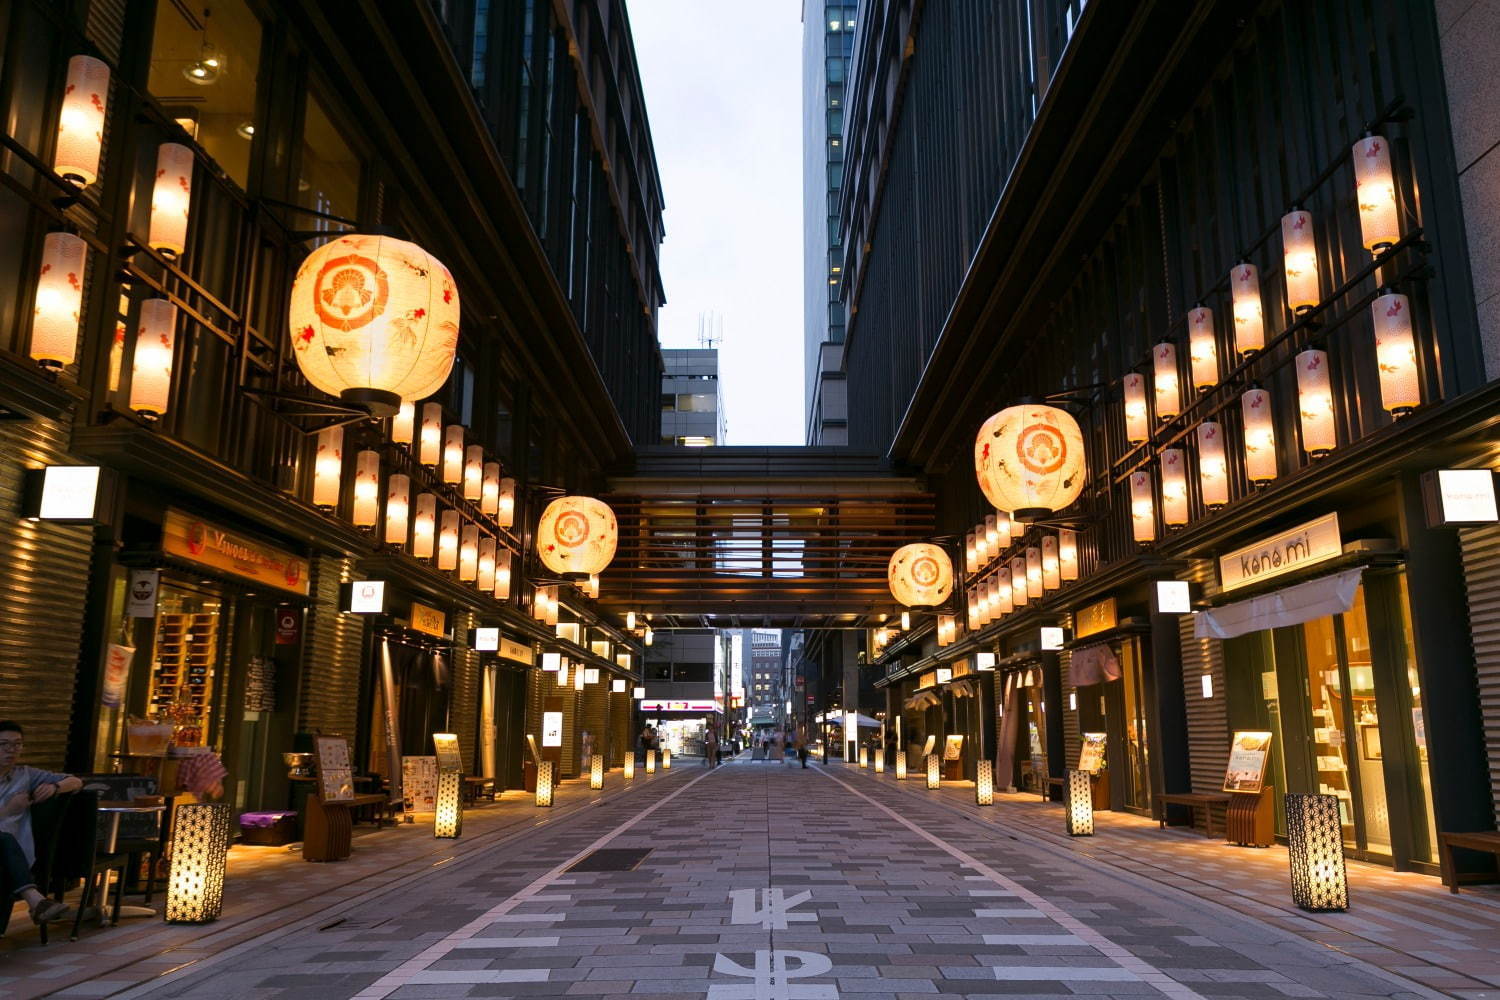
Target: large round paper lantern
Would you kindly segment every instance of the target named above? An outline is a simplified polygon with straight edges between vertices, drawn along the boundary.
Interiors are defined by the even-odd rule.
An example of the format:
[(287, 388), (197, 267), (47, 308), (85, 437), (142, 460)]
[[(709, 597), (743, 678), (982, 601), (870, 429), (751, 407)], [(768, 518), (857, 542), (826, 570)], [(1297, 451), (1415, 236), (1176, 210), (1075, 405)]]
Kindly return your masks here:
[(922, 542), (902, 546), (893, 553), (888, 564), (888, 579), (891, 592), (897, 601), (908, 607), (923, 608), (935, 607), (945, 602), (952, 592), (954, 576), (952, 564), (948, 553), (938, 545)]
[(610, 507), (601, 501), (587, 496), (565, 496), (554, 500), (543, 511), (537, 531), (537, 551), (546, 567), (556, 573), (571, 577), (583, 578), (602, 572), (614, 558), (618, 536), (616, 519)]
[(1010, 512), (1013, 519), (1025, 522), (1039, 520), (1074, 503), (1082, 491), (1086, 469), (1083, 435), (1075, 419), (1063, 409), (1044, 404), (1030, 403), (1006, 408), (990, 417), (981, 427), (975, 443), (975, 472), (982, 492), (993, 506)]
[(376, 416), (394, 416), (403, 400), (421, 399), (439, 390), (449, 376), (459, 335), (461, 303), (451, 275), (442, 263), (414, 244), (387, 237), (352, 234), (339, 237), (313, 251), (299, 268), (290, 297), (290, 326), (295, 356), (302, 373), (316, 388), (349, 402), (364, 405)]

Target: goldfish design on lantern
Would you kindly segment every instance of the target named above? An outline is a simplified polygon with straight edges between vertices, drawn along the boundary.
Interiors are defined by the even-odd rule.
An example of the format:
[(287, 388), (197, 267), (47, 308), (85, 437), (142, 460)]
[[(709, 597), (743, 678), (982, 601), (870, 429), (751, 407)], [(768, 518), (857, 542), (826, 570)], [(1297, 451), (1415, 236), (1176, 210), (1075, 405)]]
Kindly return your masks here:
[(994, 507), (1011, 512), (1012, 519), (1024, 522), (1039, 520), (1074, 503), (1082, 491), (1086, 469), (1083, 436), (1076, 420), (1067, 411), (1046, 404), (1028, 403), (1009, 407), (991, 416), (981, 427), (976, 439), (974, 460), (976, 477), (983, 494)]
[(953, 567), (947, 552), (938, 545), (922, 542), (902, 546), (893, 553), (888, 564), (888, 580), (892, 595), (904, 606), (916, 608), (928, 608), (938, 606), (947, 600), (953, 589)]
[(451, 369), (460, 329), (460, 301), (452, 276), (442, 263), (415, 244), (380, 236), (349, 234), (316, 248), (300, 266), (290, 296), (290, 322), (295, 358), (304, 376), (318, 389), (352, 403), (366, 406), (374, 416), (396, 415), (403, 400), (423, 399), (443, 386)]
[(583, 496), (565, 496), (553, 500), (543, 511), (537, 531), (537, 551), (544, 565), (551, 571), (570, 578), (583, 579), (602, 572), (615, 556), (618, 537), (617, 523), (611, 507), (594, 498)]

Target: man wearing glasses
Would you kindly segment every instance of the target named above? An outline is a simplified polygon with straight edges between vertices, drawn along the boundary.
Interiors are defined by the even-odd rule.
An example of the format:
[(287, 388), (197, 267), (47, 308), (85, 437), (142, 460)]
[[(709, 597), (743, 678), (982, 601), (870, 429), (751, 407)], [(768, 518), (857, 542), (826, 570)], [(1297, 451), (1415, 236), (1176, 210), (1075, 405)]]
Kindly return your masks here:
[(31, 869), (35, 859), (31, 822), (30, 807), (57, 794), (78, 791), (82, 786), (82, 779), (65, 774), (49, 772), (18, 763), (23, 745), (23, 729), (17, 722), (0, 721), (0, 867), (15, 898), (26, 900), (33, 921), (38, 924), (61, 919), (68, 914), (68, 907), (58, 901), (47, 899), (35, 886)]

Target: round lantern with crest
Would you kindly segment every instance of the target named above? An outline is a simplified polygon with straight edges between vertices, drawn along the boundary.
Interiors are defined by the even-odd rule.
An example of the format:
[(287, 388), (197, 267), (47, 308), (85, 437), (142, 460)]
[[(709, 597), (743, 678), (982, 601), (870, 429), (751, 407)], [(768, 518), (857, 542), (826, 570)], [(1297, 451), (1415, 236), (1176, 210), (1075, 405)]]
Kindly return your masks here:
[(952, 593), (954, 576), (952, 564), (948, 553), (938, 545), (922, 542), (902, 546), (893, 553), (888, 563), (888, 580), (892, 595), (902, 604), (908, 607), (924, 609), (938, 606), (944, 603)]
[(296, 361), (305, 377), (317, 388), (350, 403), (367, 407), (372, 415), (382, 417), (397, 414), (402, 400), (416, 400), (433, 394), (448, 380), (461, 327), (459, 296), (451, 274), (442, 263), (415, 244), (384, 236), (347, 234), (315, 249), (300, 266), (290, 296), (290, 328)]
[(616, 550), (618, 535), (616, 519), (610, 507), (597, 499), (584, 496), (564, 496), (551, 501), (542, 513), (537, 532), (536, 547), (543, 564), (551, 571), (571, 579), (583, 579), (602, 572), (612, 560)]
[(975, 471), (979, 486), (990, 503), (1000, 510), (1009, 511), (1013, 519), (1025, 522), (1041, 520), (1075, 502), (1082, 491), (1086, 470), (1083, 435), (1076, 420), (1065, 410), (1046, 404), (1029, 402), (1005, 408), (986, 420), (977, 434), (974, 453)]

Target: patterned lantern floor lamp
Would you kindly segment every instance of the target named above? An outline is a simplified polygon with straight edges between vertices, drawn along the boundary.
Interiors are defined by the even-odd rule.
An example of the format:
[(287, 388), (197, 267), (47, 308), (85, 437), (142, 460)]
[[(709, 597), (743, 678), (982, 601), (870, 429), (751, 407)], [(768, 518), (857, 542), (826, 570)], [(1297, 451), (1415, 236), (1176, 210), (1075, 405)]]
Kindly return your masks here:
[(1069, 836), (1091, 836), (1094, 832), (1094, 824), (1092, 800), (1092, 778), (1089, 772), (1070, 768), (1067, 772), (1066, 788), (1067, 792), (1066, 826)]
[(861, 745), (859, 749), (858, 758), (859, 766), (862, 768), (869, 766), (869, 751), (867, 746)]
[(1311, 912), (1344, 911), (1348, 909), (1348, 891), (1338, 799), (1334, 796), (1321, 794), (1286, 794), (1285, 800), (1292, 896), (1297, 907)]
[(907, 776), (907, 752), (904, 750), (897, 750), (895, 760), (895, 770), (897, 780), (905, 780)]
[(459, 837), (462, 824), (462, 773), (455, 769), (443, 768), (439, 772), (435, 806), (434, 833), (435, 838), (452, 839)]
[(976, 785), (976, 803), (980, 806), (989, 806), (994, 804), (994, 781), (993, 762), (988, 759), (983, 759), (977, 762)]
[(646, 752), (645, 769), (647, 774), (654, 774), (656, 770), (656, 750), (649, 748)]
[(596, 753), (591, 756), (590, 775), (590, 788), (594, 790), (602, 789), (604, 782), (604, 754)]
[(940, 789), (941, 773), (941, 758), (937, 753), (927, 754), (926, 762), (927, 778), (927, 789)]
[(623, 761), (623, 776), (626, 781), (633, 780), (635, 772), (635, 757), (633, 751), (626, 754)]
[(555, 762), (551, 761), (539, 761), (537, 771), (535, 803), (538, 807), (549, 807), (553, 805), (554, 773)]
[(174, 815), (174, 834), (167, 892), (165, 920), (174, 923), (206, 923), (218, 919), (222, 909), (226, 854), (229, 842), (230, 824), (230, 805), (226, 803), (196, 803), (177, 806)]
[(662, 750), (662, 770), (668, 770), (671, 766), (671, 749), (663, 747)]
[(885, 772), (885, 751), (883, 747), (877, 747), (874, 751), (874, 759), (873, 768), (875, 773), (880, 774)]

